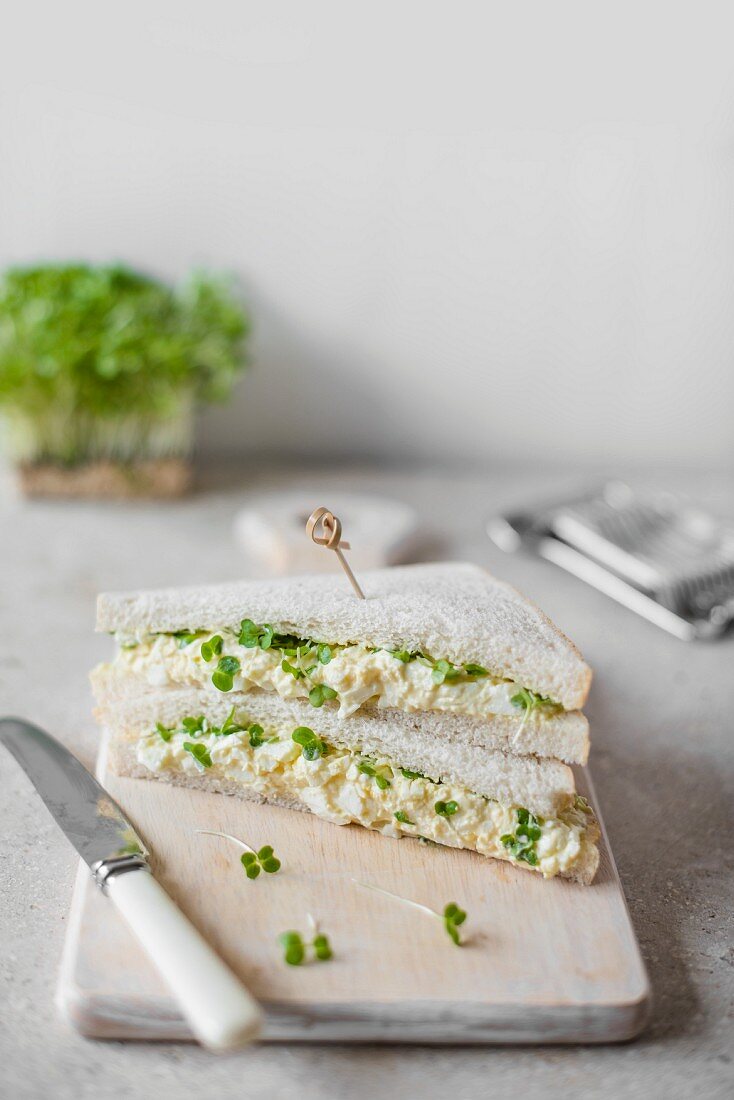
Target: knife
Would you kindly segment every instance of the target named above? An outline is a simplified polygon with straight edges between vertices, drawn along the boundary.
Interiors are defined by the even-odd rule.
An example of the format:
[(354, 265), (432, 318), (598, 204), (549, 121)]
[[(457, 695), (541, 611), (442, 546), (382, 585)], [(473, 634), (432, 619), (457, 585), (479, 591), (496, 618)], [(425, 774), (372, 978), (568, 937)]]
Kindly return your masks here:
[(92, 775), (64, 746), (33, 724), (17, 718), (1, 718), (0, 739), (27, 774), (53, 817), (89, 867), (98, 886), (115, 904), (168, 985), (197, 1040), (210, 1049), (220, 1051), (235, 1049), (255, 1039), (261, 1030), (262, 1012), (258, 1004), (182, 913), (152, 875), (145, 845), (118, 805)]

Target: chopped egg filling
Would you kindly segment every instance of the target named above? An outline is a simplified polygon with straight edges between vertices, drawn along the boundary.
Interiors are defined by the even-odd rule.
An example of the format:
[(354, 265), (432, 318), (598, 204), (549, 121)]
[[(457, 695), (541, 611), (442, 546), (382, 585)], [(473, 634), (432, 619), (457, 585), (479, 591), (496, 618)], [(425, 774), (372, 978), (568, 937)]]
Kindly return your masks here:
[[(412, 711), (433, 710), (482, 717), (489, 715), (523, 716), (524, 698), (531, 697), (517, 683), (501, 679), (483, 669), (477, 674), (420, 656), (404, 660), (385, 649), (374, 650), (358, 644), (341, 647), (305, 646), (303, 651), (286, 657), (280, 648), (244, 647), (233, 632), (223, 631), (219, 635), (201, 634), (184, 643), (174, 635), (155, 635), (121, 650), (116, 660), (117, 666), (143, 676), (151, 686), (161, 687), (173, 684), (191, 685), (220, 694), (216, 674), (220, 663), (231, 661), (226, 677), (218, 681), (225, 691), (247, 692), (253, 689), (275, 692), (286, 699), (310, 699), (317, 708), (325, 702), (320, 687), (328, 689), (326, 700), (334, 699), (343, 718), (352, 714), (366, 703)], [(208, 653), (206, 646), (213, 638), (218, 640), (216, 654)], [(556, 713), (558, 706), (543, 704), (540, 713)], [(329, 660), (322, 664), (316, 652), (327, 648)], [(441, 674), (440, 665), (448, 665), (449, 675), (441, 681)]]
[(160, 728), (136, 741), (137, 761), (154, 774), (164, 777), (177, 772), (187, 775), (205, 774), (244, 785), (267, 798), (298, 800), (319, 817), (339, 825), (356, 823), (395, 838), (410, 836), (453, 847), (468, 849), (538, 871), (547, 877), (571, 871), (600, 834), (593, 814), (582, 798), (554, 819), (539, 819), (522, 808), (506, 806), (446, 780), (438, 782), (401, 768), (388, 759), (362, 756), (352, 749), (325, 744), (311, 731), (301, 727), (292, 734), (255, 727), (230, 733)]

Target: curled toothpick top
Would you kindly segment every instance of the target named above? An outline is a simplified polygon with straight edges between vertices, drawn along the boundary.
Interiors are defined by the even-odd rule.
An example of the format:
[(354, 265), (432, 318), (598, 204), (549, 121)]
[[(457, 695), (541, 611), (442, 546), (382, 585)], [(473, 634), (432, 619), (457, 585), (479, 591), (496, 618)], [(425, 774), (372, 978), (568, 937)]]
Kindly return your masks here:
[(363, 592), (341, 551), (350, 549), (350, 544), (341, 539), (342, 527), (340, 520), (330, 511), (322, 506), (315, 509), (309, 517), (306, 526), (307, 533), (314, 543), (331, 550), (335, 553), (351, 584), (358, 598), (365, 599)]

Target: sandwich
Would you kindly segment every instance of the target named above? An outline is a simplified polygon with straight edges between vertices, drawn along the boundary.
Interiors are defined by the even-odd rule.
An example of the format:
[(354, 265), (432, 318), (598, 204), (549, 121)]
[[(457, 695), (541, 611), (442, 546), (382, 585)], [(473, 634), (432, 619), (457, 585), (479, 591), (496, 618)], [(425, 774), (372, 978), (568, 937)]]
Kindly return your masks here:
[(356, 600), (341, 576), (317, 576), (99, 596), (97, 628), (115, 635), (118, 654), (91, 674), (101, 722), (112, 731), (110, 763), (119, 774), (158, 779), (308, 811), (337, 824), (359, 823), (394, 838), (411, 837), (475, 851), (542, 874), (591, 883), (597, 867), (599, 829), (591, 808), (576, 791), (572, 766), (586, 763), (589, 749), (588, 723), (582, 713), (592, 674), (575, 647), (541, 612), (510, 587), (474, 565), (447, 563), (377, 570), (360, 575), (366, 599)]

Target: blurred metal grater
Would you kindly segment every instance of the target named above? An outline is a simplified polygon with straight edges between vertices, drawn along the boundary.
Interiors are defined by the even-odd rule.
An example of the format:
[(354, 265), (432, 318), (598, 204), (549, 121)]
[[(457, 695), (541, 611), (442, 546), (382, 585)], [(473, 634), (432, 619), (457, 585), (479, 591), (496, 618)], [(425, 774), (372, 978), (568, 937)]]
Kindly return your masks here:
[(508, 553), (525, 548), (557, 564), (678, 637), (686, 640), (719, 638), (734, 620), (734, 521), (717, 518), (696, 505), (666, 492), (636, 491), (622, 482), (608, 482), (596, 490), (527, 512), (508, 512), (491, 518), (486, 526), (491, 539)]

